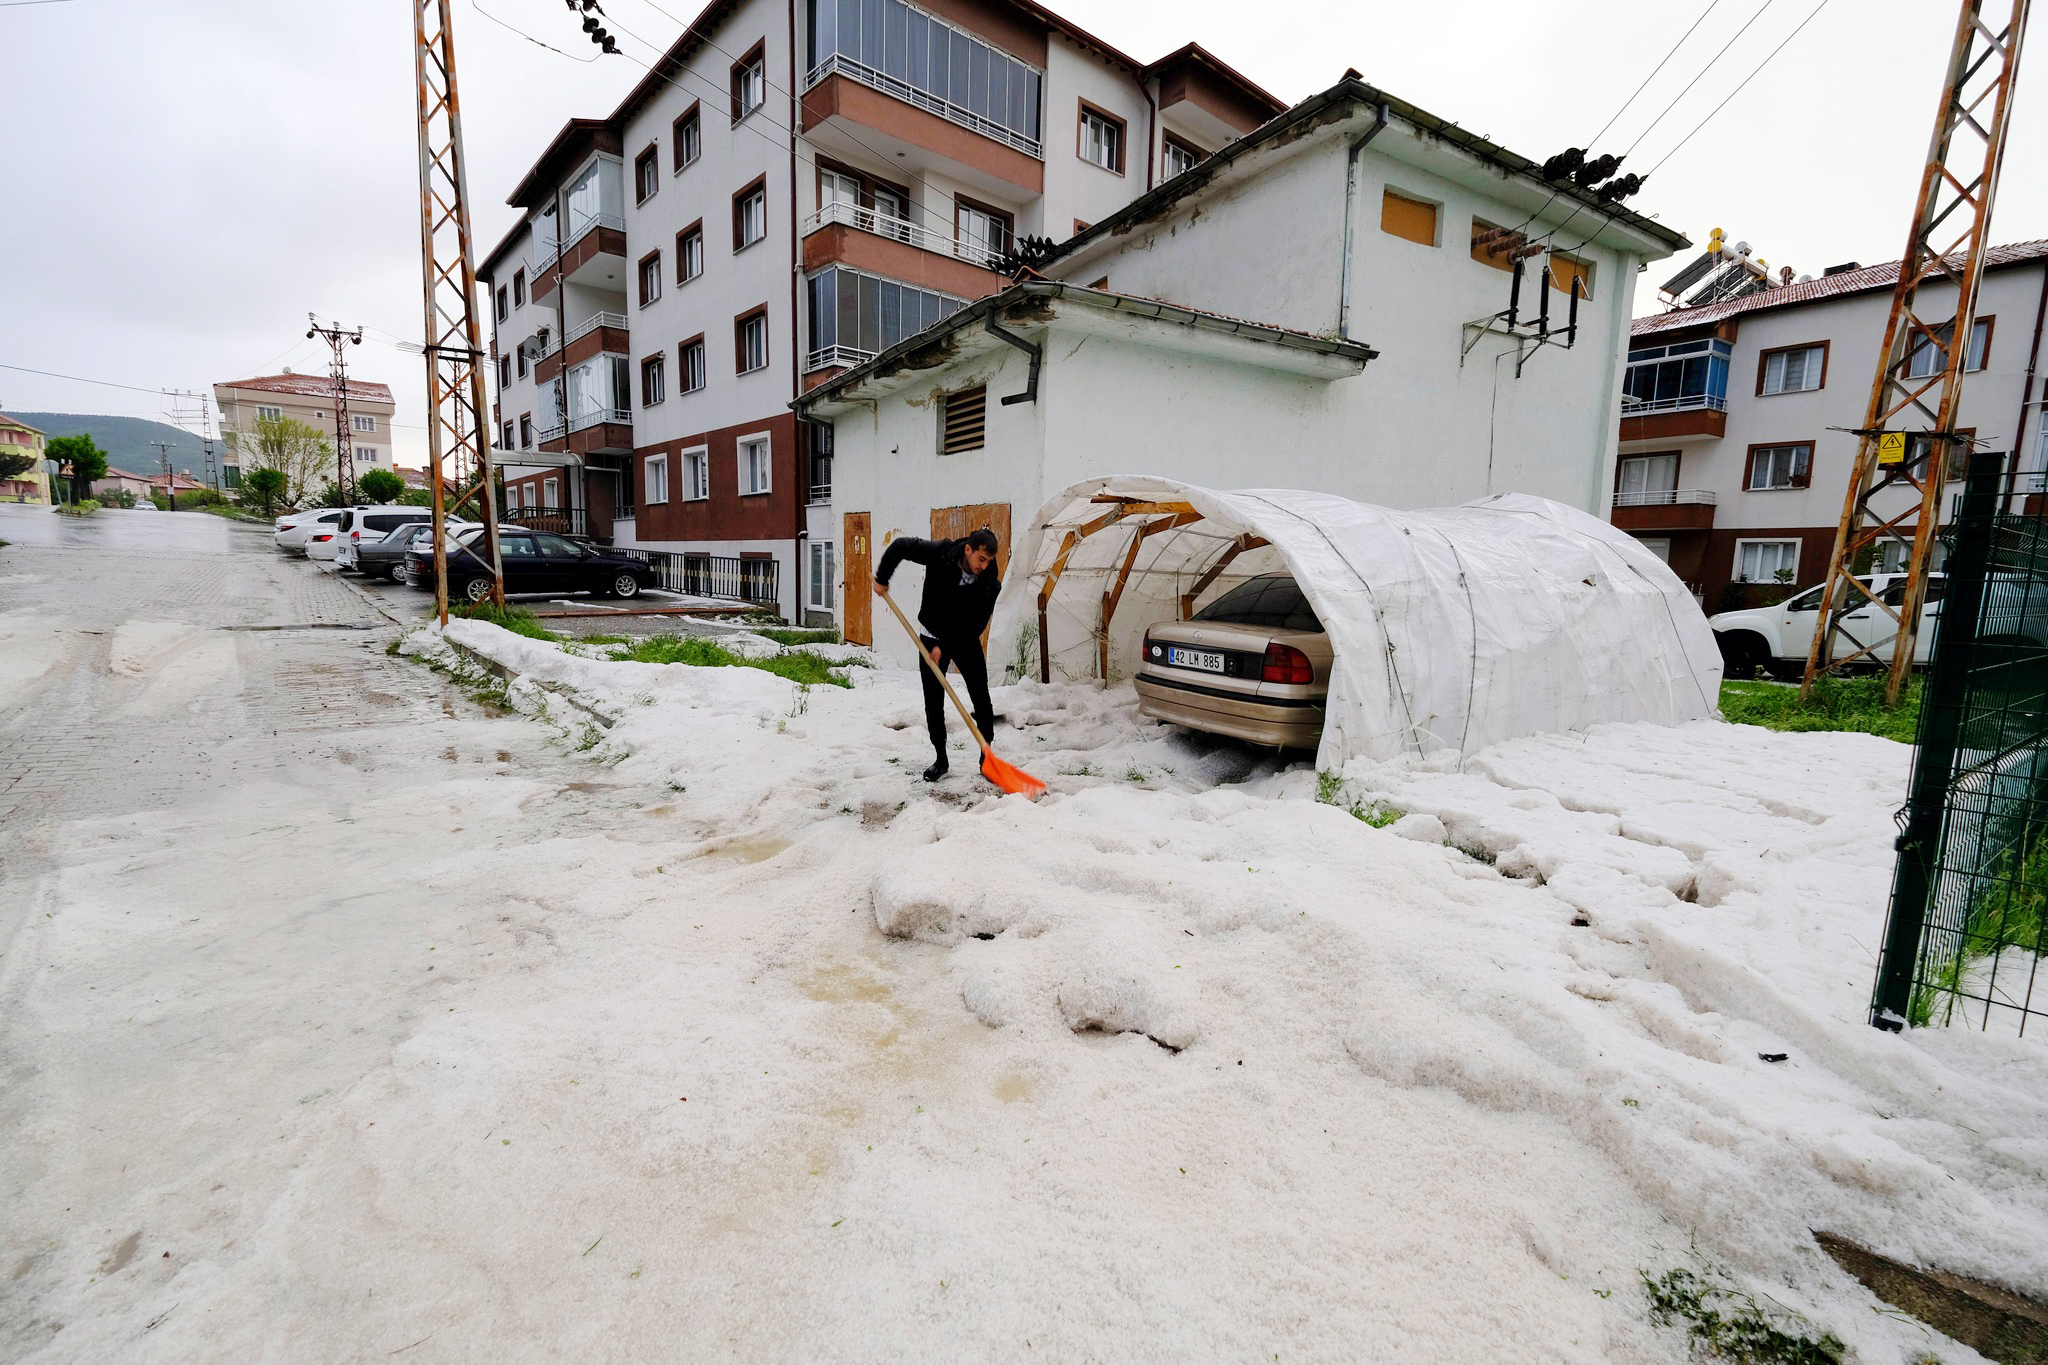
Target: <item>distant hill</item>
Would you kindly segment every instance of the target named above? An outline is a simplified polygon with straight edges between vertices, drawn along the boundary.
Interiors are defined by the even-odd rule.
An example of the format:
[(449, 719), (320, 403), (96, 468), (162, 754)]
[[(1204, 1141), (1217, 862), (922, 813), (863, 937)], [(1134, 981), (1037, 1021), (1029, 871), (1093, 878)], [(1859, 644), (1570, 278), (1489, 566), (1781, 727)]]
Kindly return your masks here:
[(8, 415), (40, 430), (49, 438), (89, 433), (108, 456), (109, 465), (144, 475), (162, 472), (161, 453), (149, 442), (169, 441), (171, 465), (175, 471), (199, 480), (206, 477), (204, 449), (199, 437), (168, 423), (137, 417), (17, 411), (9, 410)]

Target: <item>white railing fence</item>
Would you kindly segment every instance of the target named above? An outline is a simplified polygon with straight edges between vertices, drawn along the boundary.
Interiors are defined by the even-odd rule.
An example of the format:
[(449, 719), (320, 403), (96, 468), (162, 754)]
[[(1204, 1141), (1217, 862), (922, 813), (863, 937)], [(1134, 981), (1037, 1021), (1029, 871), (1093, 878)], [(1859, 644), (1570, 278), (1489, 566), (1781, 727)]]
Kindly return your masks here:
[(1727, 411), (1726, 397), (1710, 394), (1680, 395), (1667, 399), (1641, 400), (1624, 395), (1622, 402), (1622, 412), (1624, 416), (1638, 415), (1650, 412), (1702, 409), (1720, 411)]
[(953, 257), (985, 269), (999, 270), (1005, 253), (1001, 250), (963, 241), (907, 220), (841, 201), (827, 204), (805, 221), (802, 234), (807, 235), (831, 224), (845, 225), (867, 233), (903, 242), (925, 250)]
[(573, 342), (601, 327), (607, 327), (623, 330), (629, 330), (629, 318), (623, 314), (605, 311), (601, 311), (585, 319), (568, 330), (564, 341), (565, 345)]
[(1640, 507), (1696, 504), (1713, 505), (1717, 504), (1717, 495), (1713, 490), (1697, 489), (1665, 489), (1620, 492), (1615, 495), (1613, 505), (1617, 507)]

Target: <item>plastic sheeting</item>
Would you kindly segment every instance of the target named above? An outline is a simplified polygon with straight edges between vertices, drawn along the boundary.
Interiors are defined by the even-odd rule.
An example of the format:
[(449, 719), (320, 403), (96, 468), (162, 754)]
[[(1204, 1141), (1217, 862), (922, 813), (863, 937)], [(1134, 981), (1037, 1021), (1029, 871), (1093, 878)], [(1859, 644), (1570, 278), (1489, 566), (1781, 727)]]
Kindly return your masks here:
[[(1458, 507), (1397, 511), (1322, 493), (1286, 490), (1213, 491), (1154, 476), (1100, 478), (1074, 485), (1049, 501), (1013, 545), (990, 648), (1016, 678), (1038, 676), (1038, 595), (1069, 531), (1115, 510), (1115, 497), (1190, 504), (1203, 520), (1141, 539), (1109, 628), (1111, 683), (1132, 676), (1146, 626), (1180, 618), (1182, 597), (1238, 536), (1262, 537), (1269, 546), (1243, 552), (1199, 595), (1196, 608), (1255, 574), (1287, 570), (1299, 581), (1333, 641), (1335, 660), (1318, 767), (1339, 769), (1348, 759), (1450, 750), (1466, 755), (1502, 740), (1614, 721), (1680, 722), (1716, 714), (1722, 663), (1710, 628), (1690, 593), (1665, 564), (1628, 533), (1566, 505), (1527, 495), (1503, 494)], [(1054, 679), (1096, 678), (1102, 607), (1130, 553), (1138, 527), (1159, 517), (1134, 514), (1078, 542), (1048, 603), (1045, 637)]]

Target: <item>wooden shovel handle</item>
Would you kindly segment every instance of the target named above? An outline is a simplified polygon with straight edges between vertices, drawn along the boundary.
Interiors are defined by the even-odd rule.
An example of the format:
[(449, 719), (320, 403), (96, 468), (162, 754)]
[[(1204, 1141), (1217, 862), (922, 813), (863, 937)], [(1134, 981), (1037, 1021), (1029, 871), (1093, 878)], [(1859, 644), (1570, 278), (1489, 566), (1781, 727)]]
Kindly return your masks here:
[(937, 663), (923, 646), (921, 638), (911, 623), (894, 601), (892, 594), (878, 590), (877, 595), (881, 597), (911, 638), (924, 665), (931, 670), (952, 702), (980, 749), (985, 753), (990, 751), (990, 745), (978, 728), (969, 711)]

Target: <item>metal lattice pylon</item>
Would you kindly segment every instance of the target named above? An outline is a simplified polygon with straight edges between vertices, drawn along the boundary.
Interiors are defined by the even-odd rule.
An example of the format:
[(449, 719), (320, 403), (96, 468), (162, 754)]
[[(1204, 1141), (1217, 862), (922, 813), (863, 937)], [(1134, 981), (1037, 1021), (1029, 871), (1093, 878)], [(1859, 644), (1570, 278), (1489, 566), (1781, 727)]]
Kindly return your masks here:
[[(1806, 697), (1818, 676), (1854, 663), (1879, 661), (1878, 651), (1892, 645), (1887, 699), (1895, 702), (1910, 675), (1947, 472), (1960, 438), (1955, 426), (2020, 55), (2030, 0), (1962, 0), (1943, 91), (1875, 378), (1831, 559), (1801, 691)], [(1856, 576), (1870, 571), (1875, 553), (1887, 543), (1907, 547), (1905, 592), (1890, 605)], [(1956, 285), (1953, 318), (1930, 320), (1922, 316), (1921, 286), (1940, 279)], [(2007, 11), (2002, 28), (1985, 19), (1984, 10)], [(1865, 624), (1847, 621), (1869, 607)], [(1915, 363), (1928, 356), (1936, 362), (1932, 369)]]
[(309, 314), (308, 340), (318, 336), (329, 343), (332, 353), (330, 371), (335, 427), (336, 486), (341, 507), (351, 507), (358, 502), (354, 464), (351, 417), (348, 406), (348, 387), (346, 375), (346, 345), (362, 343), (362, 331), (360, 326), (352, 333), (338, 326), (322, 327), (316, 315)]
[[(446, 516), (478, 497), (485, 530), (482, 550), (492, 570), (491, 599), (502, 607), (503, 595), (496, 518), (497, 501), (483, 376), (481, 336), (475, 305), (476, 285), (449, 0), (415, 0), (417, 77), (429, 454), (434, 513), (433, 538), (438, 618), (447, 623)], [(462, 491), (451, 505), (444, 502), (443, 461), (452, 463), (456, 484)]]

